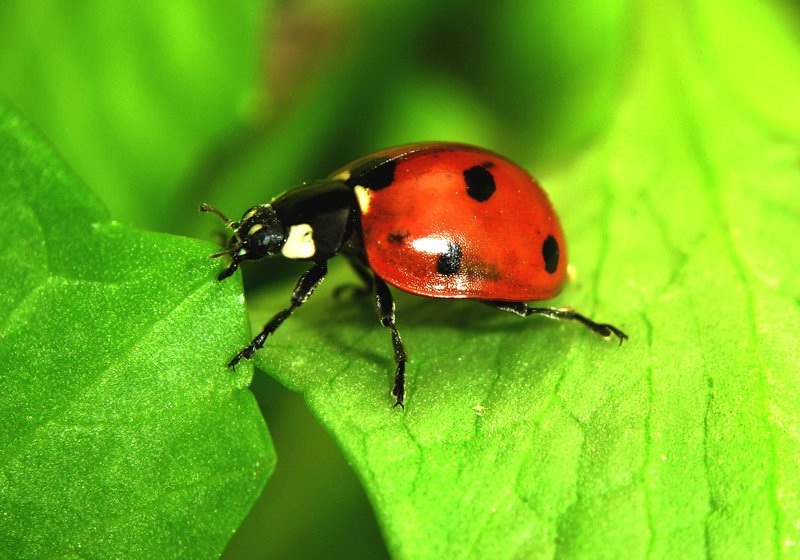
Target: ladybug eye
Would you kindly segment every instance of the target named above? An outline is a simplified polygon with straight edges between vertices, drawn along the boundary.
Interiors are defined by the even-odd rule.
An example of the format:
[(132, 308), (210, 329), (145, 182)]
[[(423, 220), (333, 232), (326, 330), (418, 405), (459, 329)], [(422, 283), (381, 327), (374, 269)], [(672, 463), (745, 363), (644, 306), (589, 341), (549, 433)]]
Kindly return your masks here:
[[(259, 258), (263, 256), (268, 252), (268, 248), (270, 237), (267, 230), (261, 225), (259, 224), (251, 228), (251, 232), (247, 235), (246, 242), (248, 253), (251, 258)], [(252, 230), (259, 228), (256, 232)]]
[(247, 233), (243, 245), (246, 249), (248, 259), (259, 259), (265, 256), (277, 253), (284, 242), (284, 236), (283, 231), (279, 228), (269, 227), (259, 223), (252, 226)]

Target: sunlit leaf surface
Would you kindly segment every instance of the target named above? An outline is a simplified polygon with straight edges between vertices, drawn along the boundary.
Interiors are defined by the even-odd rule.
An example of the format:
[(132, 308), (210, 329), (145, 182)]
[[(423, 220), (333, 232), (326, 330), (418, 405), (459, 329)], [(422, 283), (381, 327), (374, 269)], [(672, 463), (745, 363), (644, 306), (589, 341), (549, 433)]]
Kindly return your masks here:
[(234, 335), (245, 327), (236, 283), (221, 285), (214, 280), (214, 264), (206, 258), (211, 246), (188, 239), (139, 231), (110, 221), (105, 211), (22, 120), (0, 107), (0, 245), (0, 280), (3, 296), (0, 306), (0, 361), (3, 365), (0, 411), (0, 558), (119, 558), (216, 557), (248, 511), (274, 466), (274, 452), (256, 403), (246, 386), (249, 373), (230, 374), (223, 366)]

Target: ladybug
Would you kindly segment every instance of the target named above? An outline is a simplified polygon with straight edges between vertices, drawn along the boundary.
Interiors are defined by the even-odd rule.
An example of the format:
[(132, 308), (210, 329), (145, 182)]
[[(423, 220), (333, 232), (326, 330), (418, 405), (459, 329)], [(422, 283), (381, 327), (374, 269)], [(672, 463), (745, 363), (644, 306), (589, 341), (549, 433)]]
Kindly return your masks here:
[(227, 364), (233, 369), (241, 359), (250, 359), (287, 318), (306, 301), (327, 275), (328, 261), (339, 253), (345, 256), (367, 288), (374, 295), (381, 324), (391, 332), (396, 367), (392, 392), (396, 405), (403, 407), (407, 353), (395, 323), (395, 307), (389, 285), (410, 293), (431, 298), (457, 298), (478, 300), (492, 307), (525, 317), (535, 315), (576, 321), (603, 337), (618, 337), (620, 344), (629, 337), (611, 324), (598, 323), (568, 308), (530, 307), (524, 301), (551, 299), (560, 292), (566, 280), (566, 246), (559, 220), (544, 190), (525, 170), (501, 156), (481, 148), (455, 143), (432, 142), (399, 146), (358, 159), (323, 179), (291, 189), (265, 204), (252, 207), (237, 221), (230, 220), (220, 211), (203, 203), (199, 210), (218, 214), (233, 232), (225, 250), (210, 256), (231, 255), (231, 264), (217, 276), (221, 281), (232, 275), (243, 261), (275, 256), (310, 261), (311, 267), (298, 279), (287, 308), (277, 313), (251, 342)]

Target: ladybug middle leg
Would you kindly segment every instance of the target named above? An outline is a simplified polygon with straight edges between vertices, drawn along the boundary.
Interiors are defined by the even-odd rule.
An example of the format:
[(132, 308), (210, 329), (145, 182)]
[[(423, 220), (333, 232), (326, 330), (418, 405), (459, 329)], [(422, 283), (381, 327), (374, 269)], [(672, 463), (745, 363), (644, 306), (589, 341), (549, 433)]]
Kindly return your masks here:
[(399, 406), (404, 409), (405, 379), (405, 367), (407, 360), (407, 353), (403, 344), (395, 323), (395, 306), (392, 295), (388, 286), (382, 279), (376, 276), (365, 262), (362, 256), (350, 253), (344, 253), (349, 263), (363, 285), (347, 285), (339, 286), (334, 292), (334, 297), (340, 297), (344, 291), (351, 291), (353, 295), (358, 296), (373, 294), (376, 303), (378, 315), (382, 326), (391, 329), (392, 339), (396, 368), (393, 385), (392, 394), (396, 399), (394, 407)]
[(391, 330), (396, 368), (392, 393), (396, 400), (394, 407), (399, 406), (404, 409), (405, 377), (405, 366), (407, 359), (407, 353), (401, 339), (395, 323), (395, 305), (390, 291), (386, 283), (378, 277), (374, 275), (373, 280), (373, 285), (379, 317), (382, 325)]
[(321, 261), (316, 263), (300, 277), (292, 294), (290, 306), (274, 315), (257, 336), (252, 340), (250, 344), (235, 355), (228, 365), (233, 370), (241, 359), (250, 359), (257, 350), (263, 347), (268, 337), (300, 306), (306, 302), (316, 288), (323, 280), (328, 270), (326, 261)]
[(620, 345), (629, 338), (623, 331), (610, 324), (598, 323), (573, 310), (566, 308), (530, 307), (522, 302), (488, 301), (482, 301), (486, 304), (500, 310), (510, 312), (525, 317), (535, 314), (555, 319), (569, 320), (573, 320), (578, 322), (597, 334), (606, 338), (613, 336), (618, 337)]

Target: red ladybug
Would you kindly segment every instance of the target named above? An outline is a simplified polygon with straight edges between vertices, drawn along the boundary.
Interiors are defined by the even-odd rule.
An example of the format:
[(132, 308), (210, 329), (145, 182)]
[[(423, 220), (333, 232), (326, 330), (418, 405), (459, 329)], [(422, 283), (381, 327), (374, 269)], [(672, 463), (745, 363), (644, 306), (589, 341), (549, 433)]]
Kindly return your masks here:
[(225, 251), (211, 256), (231, 255), (232, 263), (218, 275), (221, 281), (235, 272), (241, 262), (276, 255), (313, 262), (311, 268), (301, 276), (292, 294), (290, 306), (276, 314), (255, 338), (228, 363), (232, 369), (242, 359), (250, 359), (282, 322), (307, 300), (326, 275), (328, 260), (342, 252), (368, 288), (374, 293), (381, 325), (391, 330), (396, 366), (393, 390), (396, 405), (403, 406), (407, 354), (395, 323), (395, 306), (387, 283), (413, 294), (437, 298), (464, 298), (478, 300), (495, 308), (525, 316), (536, 314), (552, 318), (576, 320), (602, 337), (616, 336), (621, 343), (629, 337), (613, 325), (598, 323), (568, 308), (528, 307), (524, 301), (549, 299), (560, 293), (566, 278), (566, 246), (559, 220), (543, 189), (526, 171), (501, 156), (481, 148), (461, 144), (433, 142), (401, 146), (363, 157), (333, 173), (329, 178), (302, 185), (275, 198), (272, 202), (249, 209), (238, 222), (230, 220), (214, 208), (201, 204), (200, 211), (217, 213), (234, 232)]

